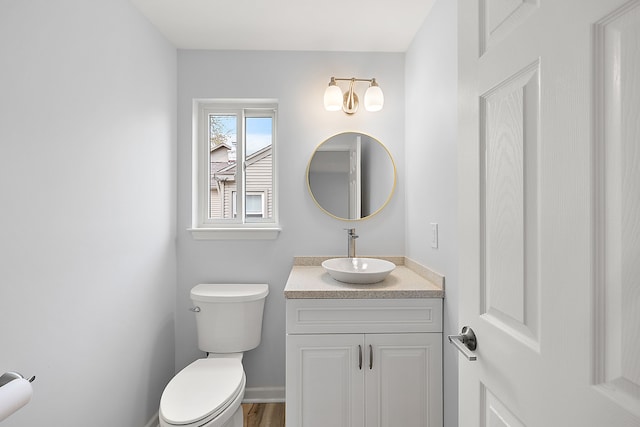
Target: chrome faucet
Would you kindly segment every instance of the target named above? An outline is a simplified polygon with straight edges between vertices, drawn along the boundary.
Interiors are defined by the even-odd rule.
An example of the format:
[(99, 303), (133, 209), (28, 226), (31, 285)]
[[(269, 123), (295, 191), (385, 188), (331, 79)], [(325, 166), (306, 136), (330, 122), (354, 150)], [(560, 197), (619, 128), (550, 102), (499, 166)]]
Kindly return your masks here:
[(355, 241), (359, 236), (355, 234), (356, 232), (355, 228), (351, 228), (349, 229), (344, 229), (347, 231), (348, 237), (348, 258), (355, 258), (356, 256), (356, 246)]

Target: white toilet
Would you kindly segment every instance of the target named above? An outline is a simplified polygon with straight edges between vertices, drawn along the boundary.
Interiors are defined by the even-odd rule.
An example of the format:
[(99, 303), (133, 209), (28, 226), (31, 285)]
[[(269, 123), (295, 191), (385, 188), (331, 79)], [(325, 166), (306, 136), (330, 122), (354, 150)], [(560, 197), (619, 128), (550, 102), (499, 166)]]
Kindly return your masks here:
[(208, 354), (207, 358), (198, 359), (179, 372), (169, 383), (163, 392), (160, 403), (159, 418), (161, 427), (243, 427), (243, 417), (241, 405), (244, 394), (246, 381), (242, 363), (243, 353), (260, 345), (264, 302), (268, 292), (268, 284), (200, 284), (191, 289), (191, 298), (195, 306), (198, 341), (198, 347)]

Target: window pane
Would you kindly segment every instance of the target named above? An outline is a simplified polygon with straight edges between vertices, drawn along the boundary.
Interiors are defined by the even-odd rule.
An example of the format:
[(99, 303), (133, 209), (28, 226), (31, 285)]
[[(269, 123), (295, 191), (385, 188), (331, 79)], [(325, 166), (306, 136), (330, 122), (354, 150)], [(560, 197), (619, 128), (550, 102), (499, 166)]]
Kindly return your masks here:
[(209, 114), (208, 121), (210, 153), (209, 158), (210, 170), (209, 219), (233, 218), (233, 208), (235, 204), (236, 176), (237, 169), (236, 164), (237, 128), (237, 115), (225, 115)]
[(247, 157), (263, 149), (271, 147), (273, 131), (272, 130), (272, 117), (247, 117), (245, 122), (246, 130)]
[(259, 218), (263, 217), (263, 198), (261, 194), (250, 194), (246, 196), (246, 213), (247, 217), (259, 217)]
[[(272, 149), (273, 127), (273, 117), (249, 117), (245, 118), (246, 162), (245, 176), (246, 184), (246, 217), (272, 218), (273, 212), (273, 160)], [(262, 198), (264, 194), (264, 203)]]

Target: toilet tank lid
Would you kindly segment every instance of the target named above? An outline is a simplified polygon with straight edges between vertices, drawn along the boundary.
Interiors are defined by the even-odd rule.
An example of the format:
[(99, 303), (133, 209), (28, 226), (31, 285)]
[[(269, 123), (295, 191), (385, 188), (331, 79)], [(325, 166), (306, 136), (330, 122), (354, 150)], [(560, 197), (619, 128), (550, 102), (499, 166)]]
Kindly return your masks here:
[(193, 301), (214, 302), (238, 302), (258, 300), (264, 298), (268, 295), (269, 289), (267, 284), (200, 284), (191, 289), (191, 298)]

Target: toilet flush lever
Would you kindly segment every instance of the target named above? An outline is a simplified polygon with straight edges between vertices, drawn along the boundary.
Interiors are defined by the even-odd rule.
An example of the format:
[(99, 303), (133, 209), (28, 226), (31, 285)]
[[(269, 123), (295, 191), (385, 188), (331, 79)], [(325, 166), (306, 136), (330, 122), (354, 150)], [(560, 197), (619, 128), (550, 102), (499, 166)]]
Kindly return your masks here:
[[(1, 387), (16, 379), (26, 379), (20, 373), (14, 372), (6, 372), (1, 376), (0, 377), (0, 387)], [(32, 382), (37, 378), (33, 376), (29, 378), (28, 377), (27, 381)]]
[(191, 311), (197, 313), (201, 311), (200, 307), (196, 306), (197, 307), (193, 307), (189, 309)]

